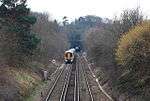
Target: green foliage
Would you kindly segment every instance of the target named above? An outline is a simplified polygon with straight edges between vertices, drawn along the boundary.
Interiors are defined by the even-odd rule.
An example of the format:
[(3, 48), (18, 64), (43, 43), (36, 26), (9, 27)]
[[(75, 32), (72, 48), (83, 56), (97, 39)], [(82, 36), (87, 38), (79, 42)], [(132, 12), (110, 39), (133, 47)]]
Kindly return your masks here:
[(36, 18), (33, 16), (25, 16), (21, 17), (18, 17), (17, 20), (19, 23), (26, 24), (31, 24), (32, 25), (36, 23)]
[[(28, 7), (27, 9), (26, 0), (1, 0), (0, 13), (0, 18), (1, 22), (0, 22), (2, 26), (5, 31), (3, 34), (5, 33), (6, 39), (5, 41), (13, 43), (14, 44), (10, 44), (6, 45), (10, 48), (4, 48), (9, 50), (6, 51), (12, 51), (10, 52), (9, 52), (9, 56), (6, 58), (11, 59), (10, 61), (11, 63), (12, 60), (16, 62), (12, 62), (13, 64), (23, 63), (25, 64), (26, 59), (27, 61), (27, 57), (29, 58), (33, 53), (34, 55), (34, 51), (39, 43), (40, 43), (40, 38), (35, 34), (31, 31), (31, 26), (36, 23), (36, 19), (34, 16), (30, 16), (30, 10)], [(7, 55), (8, 52), (6, 52)], [(5, 29), (4, 27), (5, 25)], [(8, 34), (9, 33), (11, 34)], [(14, 50), (11, 50), (12, 49)], [(17, 62), (18, 60), (18, 63)]]
[(127, 33), (124, 34), (118, 43), (118, 47), (116, 51), (116, 59), (118, 63), (118, 65), (120, 65), (122, 70), (122, 74), (120, 78), (118, 80), (118, 84), (121, 92), (122, 91), (127, 92), (133, 95), (143, 94), (146, 90), (150, 90), (146, 88), (149, 87), (150, 81), (150, 60), (150, 22), (148, 21), (149, 22), (145, 22), (140, 25), (139, 25), (132, 29)]

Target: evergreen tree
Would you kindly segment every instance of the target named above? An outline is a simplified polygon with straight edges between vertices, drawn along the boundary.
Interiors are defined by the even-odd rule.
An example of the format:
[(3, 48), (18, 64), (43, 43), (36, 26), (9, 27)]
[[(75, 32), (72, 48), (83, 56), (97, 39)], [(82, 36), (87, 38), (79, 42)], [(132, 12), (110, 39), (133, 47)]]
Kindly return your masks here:
[(31, 26), (36, 23), (36, 19), (34, 16), (30, 16), (30, 10), (28, 7), (27, 9), (26, 0), (1, 0), (0, 13), (0, 22), (3, 28), (5, 28), (5, 33), (9, 33), (7, 36), (7, 40), (5, 41), (11, 40), (12, 36), (15, 37), (14, 40), (12, 40), (14, 44), (13, 45), (9, 44), (8, 46), (9, 48), (7, 49), (13, 49), (8, 51), (10, 52), (6, 53), (6, 54), (10, 56), (8, 62), (10, 59), (11, 63), (13, 59), (13, 64), (15, 60), (15, 65), (18, 64), (18, 61), (24, 64), (25, 60), (25, 57), (28, 57), (32, 55), (37, 46), (40, 41), (40, 40), (31, 30)]

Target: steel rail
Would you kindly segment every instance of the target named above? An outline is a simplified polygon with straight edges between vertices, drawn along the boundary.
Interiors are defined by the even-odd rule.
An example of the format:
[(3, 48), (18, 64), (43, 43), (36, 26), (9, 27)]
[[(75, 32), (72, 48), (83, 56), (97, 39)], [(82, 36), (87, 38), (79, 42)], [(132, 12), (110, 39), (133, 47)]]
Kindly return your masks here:
[(77, 71), (75, 69), (75, 80), (74, 84), (75, 82), (74, 91), (74, 101), (76, 101), (77, 95), (77, 73), (76, 75)]
[[(74, 77), (74, 88), (73, 88), (73, 101), (79, 101), (79, 94), (78, 94), (78, 73), (77, 73), (78, 72), (77, 67), (75, 67), (75, 70), (73, 70), (73, 67), (70, 69), (70, 72), (68, 78), (66, 79), (66, 82), (63, 88), (63, 91), (62, 91), (61, 97), (59, 101), (66, 101), (66, 98), (67, 98), (67, 94), (69, 90), (69, 86), (72, 79), (71, 79), (71, 76), (73, 76)], [(74, 76), (73, 76), (74, 75)]]
[[(88, 68), (90, 72), (94, 79), (95, 77), (96, 79), (95, 80), (100, 90), (101, 92), (102, 90), (102, 92), (110, 101), (114, 101), (112, 97), (103, 89), (98, 80), (98, 78), (96, 78), (96, 77), (91, 68), (89, 65), (90, 64), (88, 64)], [(87, 59), (85, 56), (82, 56), (84, 60), (88, 63), (88, 60)]]
[(78, 65), (76, 63), (77, 76), (77, 95), (78, 93), (77, 97), (77, 101), (80, 101), (80, 87), (79, 82), (80, 84), (79, 79), (79, 61), (78, 63), (77, 61)]
[(69, 85), (69, 81), (71, 74), (71, 72), (72, 68), (70, 66), (69, 71), (68, 73), (67, 71), (67, 77), (66, 75), (65, 81), (61, 95), (60, 100), (58, 101), (65, 101), (65, 97), (63, 96), (66, 96), (67, 90)]
[(83, 73), (85, 80), (88, 90), (90, 97), (90, 101), (94, 101), (94, 99), (91, 89), (89, 85), (89, 83), (87, 79), (85, 71), (83, 69), (83, 63), (81, 66), (81, 69)]
[(49, 100), (52, 93), (58, 81), (62, 74), (65, 69), (64, 67), (56, 78), (55, 82), (54, 83), (50, 89), (47, 95), (45, 100), (43, 101), (48, 101)]
[(75, 77), (75, 81), (74, 94), (74, 101), (80, 101), (80, 97), (79, 86), (79, 70), (76, 62), (76, 66)]

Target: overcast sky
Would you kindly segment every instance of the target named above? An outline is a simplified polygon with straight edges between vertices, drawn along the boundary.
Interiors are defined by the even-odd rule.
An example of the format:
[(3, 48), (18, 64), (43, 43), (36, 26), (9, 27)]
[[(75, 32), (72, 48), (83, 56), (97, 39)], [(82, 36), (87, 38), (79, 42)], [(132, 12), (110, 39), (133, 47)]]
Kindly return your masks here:
[(50, 14), (53, 19), (56, 19), (61, 20), (63, 16), (66, 16), (71, 19), (77, 18), (81, 16), (90, 15), (96, 15), (102, 17), (112, 18), (116, 15), (118, 16), (121, 12), (122, 10), (130, 8), (136, 8), (138, 5), (141, 8), (144, 14), (145, 15), (150, 16), (150, 0), (28, 0), (28, 5), (31, 9), (33, 11), (42, 12), (46, 12)]

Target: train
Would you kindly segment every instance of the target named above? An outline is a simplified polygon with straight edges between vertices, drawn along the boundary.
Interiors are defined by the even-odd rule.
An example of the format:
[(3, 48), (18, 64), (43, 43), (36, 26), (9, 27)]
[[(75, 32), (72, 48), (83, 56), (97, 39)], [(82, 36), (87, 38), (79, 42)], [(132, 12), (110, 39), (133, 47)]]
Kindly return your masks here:
[(74, 62), (75, 56), (75, 50), (76, 52), (75, 48), (71, 48), (73, 49), (70, 49), (66, 51), (65, 50), (64, 56), (65, 64), (72, 64)]

